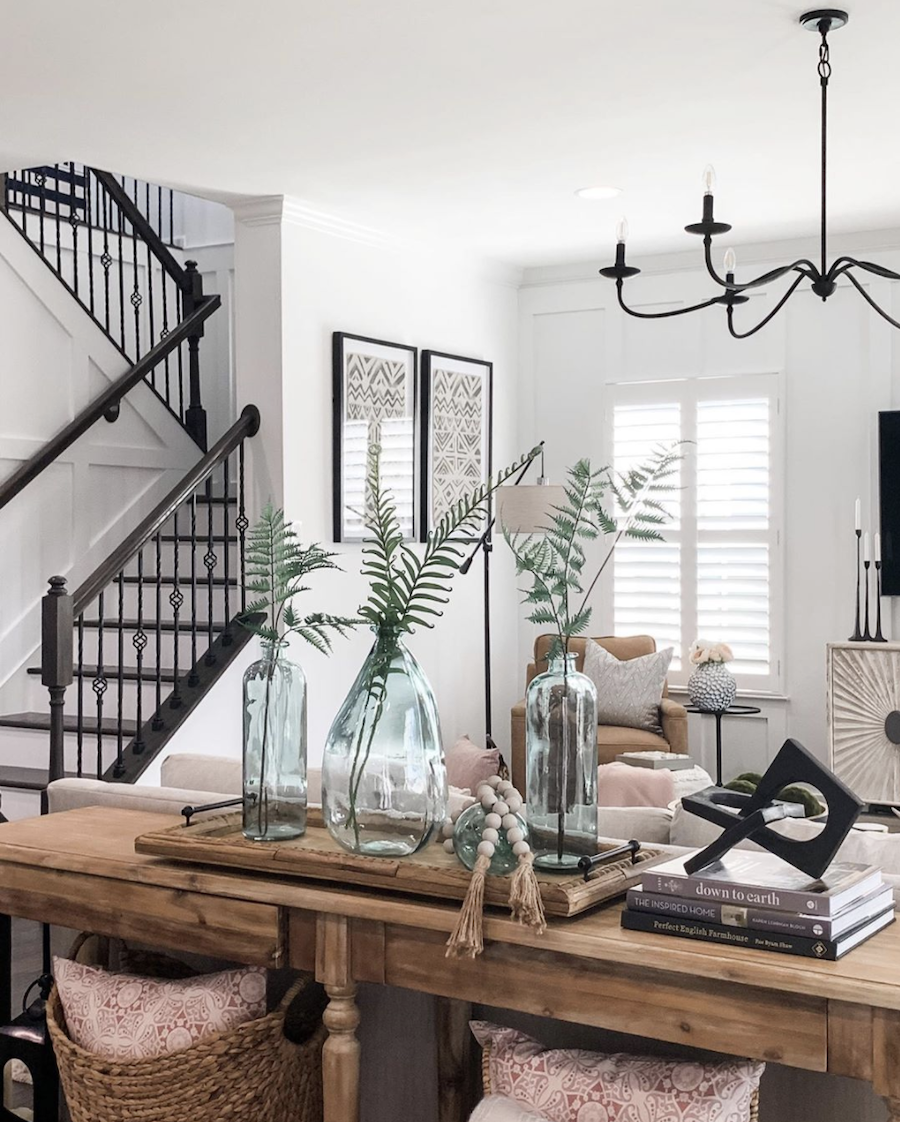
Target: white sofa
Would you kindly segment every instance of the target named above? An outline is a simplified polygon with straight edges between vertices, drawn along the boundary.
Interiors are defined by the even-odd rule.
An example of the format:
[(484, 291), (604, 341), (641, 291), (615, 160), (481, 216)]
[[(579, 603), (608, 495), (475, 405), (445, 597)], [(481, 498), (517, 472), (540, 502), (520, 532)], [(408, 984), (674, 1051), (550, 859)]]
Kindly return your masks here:
[[(433, 1003), (427, 996), (390, 988), (360, 987), (361, 1026), (359, 1031), (363, 1057), (361, 1122), (393, 1122), (397, 1117), (436, 1122), (437, 1088), (435, 1063), (431, 1062), (436, 1043)], [(172, 756), (162, 764), (162, 788), (140, 787), (82, 779), (63, 779), (49, 785), (49, 811), (53, 812), (89, 805), (114, 805), (177, 815), (185, 804), (199, 805), (237, 796), (241, 790), (240, 762), (230, 759), (188, 754)], [(791, 1122), (812, 1117), (818, 1122), (885, 1122), (885, 1104), (864, 1084), (834, 1076), (811, 1074), (770, 1064), (761, 1087), (761, 1115), (765, 1122)], [(678, 803), (671, 808), (602, 808), (599, 821), (601, 835), (613, 839), (635, 839), (678, 852), (706, 844), (718, 834), (717, 828), (686, 812)], [(579, 1046), (601, 1050), (652, 1050), (659, 1046), (629, 1037), (485, 1008), (484, 1018), (514, 1025), (554, 1046)], [(900, 898), (900, 834), (875, 834), (854, 830), (840, 850), (842, 860), (879, 863)], [(320, 774), (309, 771), (310, 802), (320, 799)], [(418, 1040), (421, 1063), (409, 1063), (408, 1042)], [(818, 829), (815, 823), (793, 822), (787, 828), (801, 832)], [(785, 1007), (789, 1010), (791, 994), (785, 993)]]

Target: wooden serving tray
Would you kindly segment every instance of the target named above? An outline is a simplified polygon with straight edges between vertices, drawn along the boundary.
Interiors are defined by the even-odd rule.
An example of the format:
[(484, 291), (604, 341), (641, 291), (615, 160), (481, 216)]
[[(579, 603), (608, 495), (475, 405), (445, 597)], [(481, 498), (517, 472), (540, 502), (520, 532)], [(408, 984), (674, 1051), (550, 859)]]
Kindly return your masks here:
[[(253, 842), (242, 837), (240, 813), (205, 819), (187, 827), (181, 825), (145, 834), (135, 840), (135, 852), (205, 865), (295, 877), (456, 901), (464, 899), (472, 874), (437, 842), (405, 858), (387, 858), (350, 854), (334, 841), (322, 824), (321, 812), (311, 812), (305, 836), (285, 842)], [(651, 847), (641, 849), (633, 865), (629, 855), (597, 869), (586, 883), (582, 874), (556, 874), (537, 871), (545, 911), (548, 916), (569, 917), (623, 895), (627, 889), (640, 882), (643, 871), (666, 855)], [(485, 904), (508, 907), (510, 877), (488, 876), (485, 885)], [(598, 852), (614, 846), (599, 844)]]

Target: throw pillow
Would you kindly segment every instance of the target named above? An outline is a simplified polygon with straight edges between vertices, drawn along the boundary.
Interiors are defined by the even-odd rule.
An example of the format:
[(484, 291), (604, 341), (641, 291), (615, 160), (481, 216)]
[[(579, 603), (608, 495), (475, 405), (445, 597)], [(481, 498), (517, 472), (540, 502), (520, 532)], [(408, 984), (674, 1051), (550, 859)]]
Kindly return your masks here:
[(180, 980), (162, 980), (136, 975), (116, 974), (58, 957), (54, 959), (54, 976), (71, 1040), (85, 1050), (111, 1059), (142, 1060), (185, 1050), (203, 1038), (231, 1029), (266, 1014), (266, 970), (254, 966)]
[(498, 773), (501, 761), (499, 748), (485, 749), (473, 743), (468, 736), (463, 736), (447, 751), (445, 756), (448, 784), (453, 787), (467, 790), (474, 794), (480, 784)]
[(637, 1119), (663, 1119), (667, 1122), (749, 1122), (753, 1097), (765, 1066), (753, 1061), (730, 1060), (707, 1062), (597, 1053), (574, 1049), (545, 1049), (540, 1043), (517, 1031), (484, 1022), (472, 1022), (472, 1029), (481, 1046), (488, 1049), (489, 1093), (508, 1096), (545, 1116), (549, 1122), (632, 1122)]
[(618, 761), (598, 766), (598, 805), (605, 807), (667, 807), (674, 799), (674, 785), (673, 772), (668, 769), (652, 769), (634, 766)]
[(672, 648), (626, 660), (617, 659), (593, 640), (587, 640), (583, 672), (593, 681), (597, 691), (598, 707), (598, 724), (636, 728), (662, 736), (659, 711), (665, 680), (673, 654)]

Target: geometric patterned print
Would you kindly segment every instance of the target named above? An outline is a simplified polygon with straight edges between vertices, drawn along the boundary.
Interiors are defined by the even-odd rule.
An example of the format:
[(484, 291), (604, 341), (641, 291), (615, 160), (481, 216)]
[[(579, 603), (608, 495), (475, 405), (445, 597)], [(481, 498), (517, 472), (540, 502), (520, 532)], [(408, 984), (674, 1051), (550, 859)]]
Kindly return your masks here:
[(832, 753), (831, 765), (840, 779), (865, 801), (895, 804), (900, 800), (900, 747), (887, 737), (885, 722), (889, 714), (900, 711), (900, 649), (892, 644), (878, 649), (832, 647), (829, 661), (829, 718)]
[(630, 1055), (594, 1053), (578, 1049), (549, 1049), (524, 1034), (483, 1022), (471, 1022), (471, 1028), (481, 1047), (489, 1047), (489, 1092), (509, 1097), (539, 1113), (550, 1122), (748, 1122), (765, 1064), (748, 1061), (701, 1062), (694, 1060), (673, 1060)]
[(450, 370), (436, 369), (432, 378), (431, 435), (431, 460), (432, 470), (431, 487), (432, 525), (436, 525), (449, 508), (485, 480), (485, 450), (483, 446), (484, 394), (485, 383), (482, 377)]
[(673, 648), (626, 660), (619, 660), (592, 640), (587, 640), (585, 653), (584, 672), (593, 682), (598, 693), (598, 724), (641, 729), (662, 736), (659, 712), (665, 680), (673, 654)]
[(352, 353), (347, 356), (345, 377), (346, 415), (348, 420), (365, 420), (376, 422), (389, 417), (402, 417), (407, 415), (406, 375), (408, 365), (402, 361), (391, 360), (376, 356)]
[(135, 975), (115, 974), (66, 959), (54, 958), (54, 975), (71, 1039), (84, 1049), (104, 1057), (131, 1060), (146, 1059), (184, 1050), (203, 1038), (261, 1017), (266, 1013), (266, 970), (254, 966), (176, 981), (164, 981)]

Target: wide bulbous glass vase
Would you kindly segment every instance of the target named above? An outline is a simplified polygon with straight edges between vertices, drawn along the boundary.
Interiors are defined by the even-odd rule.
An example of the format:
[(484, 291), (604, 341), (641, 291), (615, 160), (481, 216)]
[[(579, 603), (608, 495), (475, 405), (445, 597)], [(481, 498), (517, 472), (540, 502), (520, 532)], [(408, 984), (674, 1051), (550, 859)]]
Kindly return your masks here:
[(276, 841), (299, 837), (305, 833), (307, 821), (307, 685), (302, 669), (286, 658), (286, 643), (263, 643), (263, 657), (246, 669), (243, 681), (243, 835), (254, 841)]
[(443, 823), (447, 808), (447, 782), (437, 707), (431, 687), (420, 666), (395, 630), (379, 630), (365, 663), (332, 724), (325, 746), (322, 779), (322, 798), (325, 823), (333, 839), (353, 853), (390, 857), (410, 855), (426, 845)]
[(597, 697), (594, 682), (576, 669), (576, 655), (569, 654), (551, 660), (547, 671), (532, 680), (526, 693), (526, 744), (527, 818), (536, 867), (549, 870), (570, 871), (585, 854), (596, 854), (598, 817), (597, 798)]

